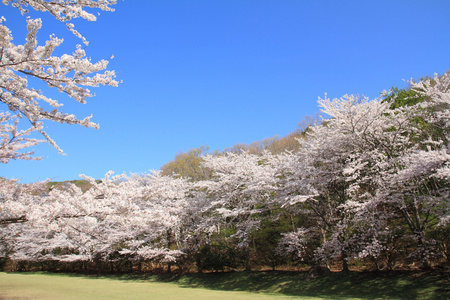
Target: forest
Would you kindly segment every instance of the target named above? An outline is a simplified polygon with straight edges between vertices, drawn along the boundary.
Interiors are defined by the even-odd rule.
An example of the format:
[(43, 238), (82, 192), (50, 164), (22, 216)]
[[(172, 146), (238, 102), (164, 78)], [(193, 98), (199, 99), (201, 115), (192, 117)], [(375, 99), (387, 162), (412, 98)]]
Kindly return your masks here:
[(247, 145), (236, 145), (223, 151), (209, 152), (206, 146), (179, 154), (159, 170), (145, 174), (108, 174), (100, 181), (83, 175), (83, 181), (59, 183), (40, 182), (25, 184), (6, 179), (0, 180), (0, 268), (4, 270), (52, 270), (106, 272), (157, 272), (165, 271), (196, 272), (262, 269), (299, 269), (320, 265), (335, 270), (382, 270), (448, 268), (450, 261), (450, 161), (449, 148), (450, 126), (450, 72), (410, 82), (406, 89), (393, 88), (376, 99), (350, 95), (337, 99), (322, 98), (317, 102), (323, 115), (307, 119), (299, 129), (286, 137), (272, 139)]

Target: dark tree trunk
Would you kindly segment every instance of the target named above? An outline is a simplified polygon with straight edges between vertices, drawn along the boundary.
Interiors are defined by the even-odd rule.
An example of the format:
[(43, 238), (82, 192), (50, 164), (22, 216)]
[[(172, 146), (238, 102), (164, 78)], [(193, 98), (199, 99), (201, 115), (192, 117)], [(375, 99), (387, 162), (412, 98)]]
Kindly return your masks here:
[(347, 259), (347, 254), (346, 250), (342, 250), (342, 264), (343, 266), (342, 271), (345, 272), (349, 272), (348, 260)]
[(246, 251), (245, 256), (245, 270), (247, 271), (251, 271), (250, 258), (250, 249), (248, 246), (245, 251)]

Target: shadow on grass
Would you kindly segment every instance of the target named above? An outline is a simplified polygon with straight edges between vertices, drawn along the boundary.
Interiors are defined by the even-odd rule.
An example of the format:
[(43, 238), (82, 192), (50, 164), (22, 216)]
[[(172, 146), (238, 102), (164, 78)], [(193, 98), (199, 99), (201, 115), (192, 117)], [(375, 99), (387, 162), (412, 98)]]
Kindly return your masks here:
[(114, 275), (104, 275), (57, 273), (40, 273), (47, 275), (90, 278), (91, 279), (108, 279), (126, 281), (172, 282), (186, 288), (200, 287), (215, 290), (272, 293), (294, 296), (323, 297), (329, 299), (344, 299), (349, 298), (374, 299), (450, 299), (450, 274), (443, 272), (362, 272), (332, 273), (317, 279), (306, 280), (306, 272), (274, 271), (265, 271), (263, 272), (240, 272), (193, 274), (171, 274), (149, 275), (132, 274)]
[(323, 277), (311, 280), (305, 280), (306, 272), (242, 272), (240, 273), (222, 273), (186, 276), (178, 280), (179, 284), (183, 284), (190, 287), (199, 286), (212, 289), (275, 293), (293, 296), (303, 296), (333, 298), (394, 299), (450, 299), (449, 286), (449, 274), (417, 273), (391, 272), (387, 273), (371, 272), (332, 273)]
[(247, 272), (225, 273), (191, 274), (170, 278), (160, 278), (159, 280), (175, 282), (186, 287), (202, 287), (210, 289), (273, 293), (295, 296), (321, 297), (337, 299), (342, 298), (381, 299), (450, 299), (450, 283), (449, 274), (442, 273), (422, 272), (362, 272), (332, 273), (323, 277), (311, 280), (306, 280), (306, 272), (291, 272), (271, 271), (269, 272)]

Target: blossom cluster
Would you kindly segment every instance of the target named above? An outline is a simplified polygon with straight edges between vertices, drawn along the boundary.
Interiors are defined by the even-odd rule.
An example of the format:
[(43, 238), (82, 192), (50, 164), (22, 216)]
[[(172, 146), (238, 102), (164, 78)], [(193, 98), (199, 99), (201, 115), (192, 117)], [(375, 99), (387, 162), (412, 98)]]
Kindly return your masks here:
[[(38, 43), (37, 37), (42, 25), (41, 19), (27, 19), (27, 34), (25, 44), (14, 44), (12, 32), (8, 26), (8, 22), (3, 15), (0, 19), (0, 102), (12, 113), (11, 120), (14, 119), (10, 126), (16, 126), (15, 122), (19, 119), (27, 119), (31, 125), (29, 130), (20, 136), (23, 142), (21, 148), (9, 147), (9, 152), (6, 156), (13, 158), (30, 158), (30, 151), (25, 154), (16, 154), (21, 149), (32, 146), (41, 141), (36, 139), (30, 139), (25, 143), (26, 136), (32, 131), (38, 132), (54, 147), (63, 152), (44, 130), (43, 122), (48, 120), (59, 123), (76, 124), (86, 127), (99, 128), (98, 124), (91, 121), (91, 116), (83, 118), (78, 118), (73, 114), (62, 111), (63, 104), (60, 100), (47, 96), (40, 90), (32, 86), (32, 82), (39, 81), (50, 89), (54, 89), (80, 103), (85, 103), (87, 98), (93, 95), (90, 88), (102, 85), (117, 86), (114, 71), (107, 70), (108, 60), (93, 62), (87, 57), (84, 49), (79, 44), (72, 54), (54, 55), (55, 49), (62, 45), (63, 40), (52, 35), (42, 44)], [(114, 0), (90, 1), (53, 1), (35, 0), (31, 1), (13, 0), (4, 0), (2, 4), (16, 6), (24, 15), (29, 7), (38, 11), (48, 12), (58, 20), (65, 23), (69, 29), (87, 44), (83, 36), (75, 30), (70, 20), (80, 17), (92, 21), (96, 19), (94, 15), (86, 11), (85, 8), (95, 8), (108, 11), (112, 10), (111, 5), (116, 4)], [(15, 138), (11, 133), (9, 138), (3, 139), (2, 145)], [(7, 130), (0, 132), (3, 136), (13, 132)], [(7, 122), (2, 118), (3, 123)]]

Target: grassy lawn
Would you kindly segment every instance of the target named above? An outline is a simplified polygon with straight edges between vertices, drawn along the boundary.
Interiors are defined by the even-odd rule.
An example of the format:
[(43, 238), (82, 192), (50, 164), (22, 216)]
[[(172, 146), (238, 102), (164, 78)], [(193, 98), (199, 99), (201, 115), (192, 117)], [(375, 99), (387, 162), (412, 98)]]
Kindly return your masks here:
[(305, 281), (305, 273), (297, 272), (236, 272), (232, 273), (222, 273), (150, 276), (132, 275), (110, 276), (87, 276), (64, 274), (34, 273), (0, 273), (0, 299), (215, 299), (319, 299), (450, 299), (450, 277), (449, 273), (426, 272), (405, 272), (373, 273), (367, 272), (333, 273), (321, 278)]
[[(263, 299), (261, 300), (277, 299), (281, 300), (290, 299), (294, 297), (235, 291), (227, 291), (211, 290), (200, 288), (190, 288), (172, 283), (150, 282), (148, 280), (128, 279), (118, 277), (112, 278), (100, 277), (74, 276), (62, 274), (20, 273), (6, 273), (0, 272), (0, 299), (131, 299), (212, 299), (216, 300), (225, 299)], [(298, 299), (313, 299), (306, 297), (302, 297)]]

